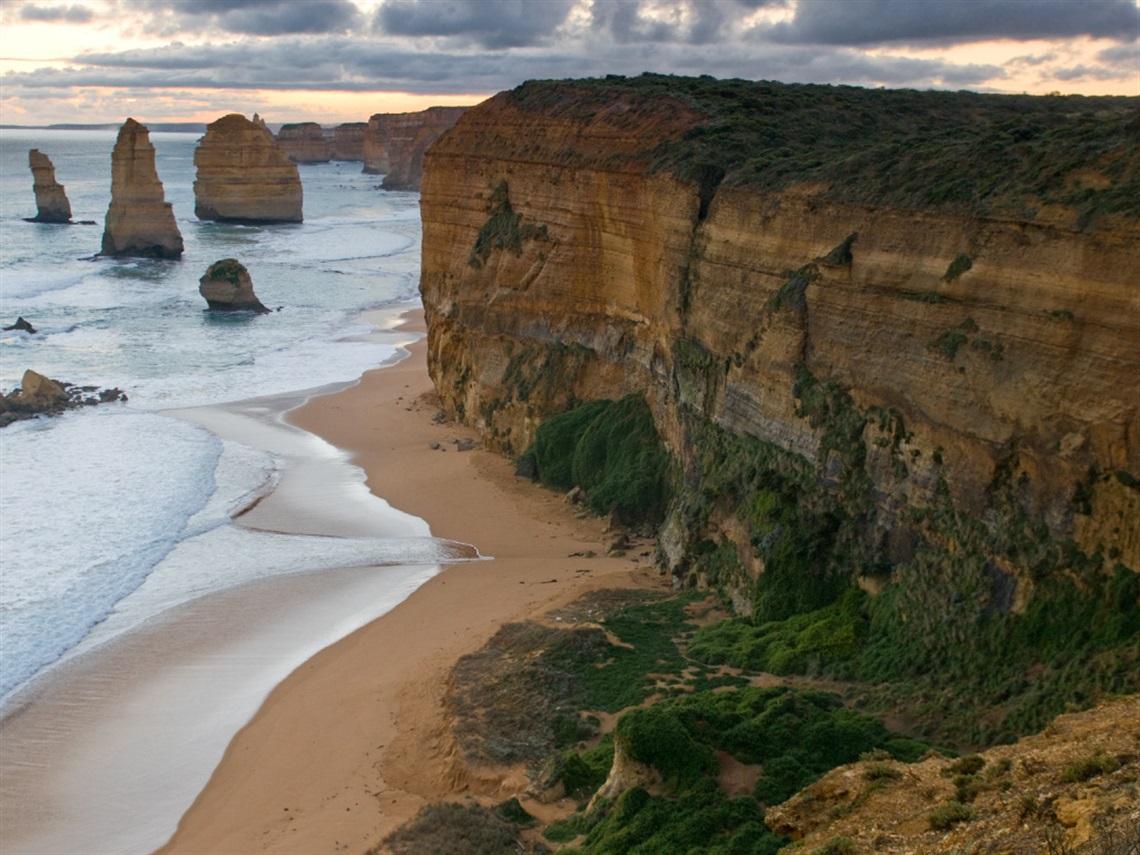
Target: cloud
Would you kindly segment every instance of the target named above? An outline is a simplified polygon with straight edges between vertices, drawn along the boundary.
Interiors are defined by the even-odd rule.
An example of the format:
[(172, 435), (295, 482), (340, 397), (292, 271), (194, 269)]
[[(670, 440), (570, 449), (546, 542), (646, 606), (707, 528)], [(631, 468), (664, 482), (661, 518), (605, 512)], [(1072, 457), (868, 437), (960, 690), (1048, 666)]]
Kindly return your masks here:
[(149, 0), (144, 8), (155, 16), (150, 25), (151, 30), (169, 35), (178, 32), (200, 33), (203, 27), (212, 27), (222, 32), (238, 35), (268, 36), (345, 33), (361, 21), (360, 10), (349, 0)]
[(797, 3), (794, 19), (766, 27), (760, 32), (764, 38), (783, 43), (843, 45), (932, 42), (944, 44), (993, 39), (1025, 40), (1083, 36), (1131, 41), (1137, 38), (1140, 12), (1134, 0), (968, 0), (846, 0), (840, 3), (804, 2)]
[(492, 50), (535, 45), (546, 41), (565, 20), (574, 4), (574, 0), (432, 0), (388, 0), (374, 13), (373, 28), (375, 32), (389, 36), (440, 37), (457, 38)]
[(363, 92), (401, 91), (419, 94), (488, 93), (509, 89), (528, 79), (598, 76), (668, 70), (672, 73), (822, 83), (841, 81), (854, 85), (962, 88), (992, 86), (1006, 74), (999, 65), (955, 64), (941, 60), (869, 55), (843, 47), (827, 52), (801, 46), (772, 46), (760, 52), (749, 45), (725, 44), (712, 55), (683, 44), (581, 44), (543, 51), (417, 50), (395, 40), (367, 40), (333, 36), (321, 36), (196, 45), (171, 44), (161, 48), (109, 53), (91, 53), (75, 58), (83, 67), (66, 70), (46, 69), (4, 75), (3, 84), (6, 93), (28, 92), (30, 98), (40, 89), (73, 86), (291, 90)]
[(25, 3), (20, 10), (20, 18), (25, 21), (81, 24), (90, 22), (94, 16), (91, 9), (82, 5), (74, 4), (67, 6), (40, 6), (33, 3)]

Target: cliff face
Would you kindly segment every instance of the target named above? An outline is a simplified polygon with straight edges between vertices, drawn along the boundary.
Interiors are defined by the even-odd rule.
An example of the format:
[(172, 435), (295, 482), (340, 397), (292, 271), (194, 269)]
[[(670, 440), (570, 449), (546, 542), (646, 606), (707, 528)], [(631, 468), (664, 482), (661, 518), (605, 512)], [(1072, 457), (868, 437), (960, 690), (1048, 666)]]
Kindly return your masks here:
[(120, 129), (112, 154), (112, 171), (111, 202), (106, 215), (101, 254), (112, 256), (134, 256), (164, 258), (179, 258), (183, 251), (183, 241), (176, 223), (171, 204), (164, 201), (164, 189), (155, 169), (155, 149), (150, 142), (147, 128), (129, 118)]
[(358, 122), (341, 124), (334, 129), (334, 133), (331, 151), (331, 159), (343, 161), (364, 161), (364, 142), (367, 123)]
[(33, 175), (33, 186), (37, 207), (37, 214), (33, 221), (49, 223), (68, 223), (71, 219), (71, 207), (63, 186), (56, 181), (54, 167), (48, 156), (32, 148), (29, 152), (29, 165)]
[(302, 222), (303, 191), (297, 167), (285, 154), (263, 122), (251, 121), (238, 114), (229, 114), (210, 124), (193, 155), (198, 177), (194, 181), (195, 213), (198, 219), (244, 223)]
[(363, 144), (364, 174), (385, 174), (382, 187), (389, 190), (419, 190), (423, 172), (423, 161), (426, 150), (442, 133), (451, 128), (465, 111), (467, 107), (433, 107), (416, 113), (380, 114), (373, 115), (368, 122)]
[(314, 122), (299, 123), (283, 125), (276, 137), (276, 141), (289, 159), (297, 163), (323, 163), (331, 160), (331, 148), (320, 125)]
[[(905, 207), (847, 199), (827, 182), (790, 181), (780, 188), (757, 186), (709, 162), (661, 169), (661, 152), (700, 136), (709, 119), (687, 99), (615, 89), (601, 99), (553, 82), (502, 94), (469, 111), (427, 154), (421, 192), (424, 236), (421, 288), (429, 330), (430, 370), (445, 407), (480, 430), (490, 445), (521, 454), (544, 417), (584, 401), (643, 391), (688, 487), (699, 492), (713, 474), (701, 447), (726, 436), (758, 441), (776, 478), (806, 471), (821, 495), (837, 497), (853, 519), (849, 533), (870, 563), (906, 564), (924, 544), (977, 554), (991, 577), (1008, 577), (1018, 592), (1003, 607), (1020, 608), (1042, 569), (1033, 542), (1075, 545), (1095, 566), (1140, 569), (1140, 346), (1140, 291), (1130, 285), (1140, 258), (1140, 223), (1133, 215), (1109, 214), (1078, 224), (1075, 210), (1038, 201), (1036, 214), (1019, 218), (935, 205)], [(749, 611), (749, 584), (764, 572), (756, 514), (730, 492), (699, 507), (678, 506), (662, 532), (666, 561), (679, 580), (688, 572), (695, 543), (704, 538), (735, 543), (742, 575), (733, 582), (739, 608)], [(1079, 165), (1058, 182), (1105, 182), (1093, 163)]]

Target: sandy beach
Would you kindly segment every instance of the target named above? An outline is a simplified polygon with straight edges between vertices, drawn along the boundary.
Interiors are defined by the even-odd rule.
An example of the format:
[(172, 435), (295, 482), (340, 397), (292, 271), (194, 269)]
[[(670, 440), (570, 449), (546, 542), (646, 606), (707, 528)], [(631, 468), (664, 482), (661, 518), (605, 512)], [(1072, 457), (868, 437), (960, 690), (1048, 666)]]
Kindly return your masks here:
[[(470, 769), (455, 751), (444, 704), (450, 671), (459, 657), (480, 648), (503, 623), (532, 617), (597, 587), (658, 587), (664, 584), (645, 556), (604, 558), (605, 521), (579, 518), (561, 496), (514, 476), (511, 461), (483, 450), (459, 451), (455, 441), (475, 436), (469, 429), (435, 419), (438, 409), (426, 367), (423, 339), (409, 346), (410, 357), (395, 365), (373, 371), (348, 390), (312, 399), (288, 419), (349, 453), (366, 474), (368, 486), (395, 508), (426, 519), (434, 536), (471, 544), (491, 560), (452, 565), (425, 583), (393, 610), (311, 658), (276, 687), (252, 721), (235, 736), (209, 782), (180, 823), (163, 853), (297, 853), (364, 852), (433, 799), (472, 796), (498, 801), (522, 791), (526, 782), (519, 771)], [(404, 330), (422, 330), (422, 320), (412, 312)]]

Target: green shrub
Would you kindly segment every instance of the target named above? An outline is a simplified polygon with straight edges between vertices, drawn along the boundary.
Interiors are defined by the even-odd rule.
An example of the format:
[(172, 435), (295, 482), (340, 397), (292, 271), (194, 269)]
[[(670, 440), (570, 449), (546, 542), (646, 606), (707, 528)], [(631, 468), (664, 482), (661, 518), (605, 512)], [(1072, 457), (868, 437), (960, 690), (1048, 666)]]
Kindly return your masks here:
[(578, 485), (585, 490), (589, 508), (600, 515), (616, 511), (631, 521), (660, 520), (669, 498), (669, 460), (643, 396), (631, 395), (619, 401), (594, 401), (547, 419), (537, 430), (534, 444), (527, 454), (533, 454), (540, 479), (545, 486), (565, 490)]
[(1065, 783), (1078, 783), (1086, 781), (1103, 774), (1110, 774), (1118, 770), (1121, 764), (1116, 758), (1099, 751), (1092, 755), (1082, 758), (1067, 767), (1062, 774), (1061, 781)]
[(936, 808), (928, 814), (929, 825), (932, 830), (941, 831), (947, 830), (957, 823), (972, 821), (975, 817), (974, 809), (969, 805), (956, 801), (949, 801)]
[(618, 722), (616, 738), (634, 760), (653, 767), (661, 773), (666, 783), (674, 789), (681, 789), (716, 771), (716, 758), (709, 747), (694, 740), (671, 705), (657, 703), (646, 708), (629, 711)]
[(498, 814), (478, 805), (463, 805), (452, 803), (438, 803), (425, 806), (413, 819), (386, 837), (380, 847), (369, 850), (368, 855), (378, 855), (382, 850), (395, 855), (454, 855), (459, 852), (477, 852), (483, 855), (534, 855), (548, 851), (546, 847), (527, 843), (519, 835), (517, 825)]
[(854, 842), (850, 837), (838, 836), (830, 839), (820, 846), (812, 850), (812, 855), (856, 855), (858, 850)]

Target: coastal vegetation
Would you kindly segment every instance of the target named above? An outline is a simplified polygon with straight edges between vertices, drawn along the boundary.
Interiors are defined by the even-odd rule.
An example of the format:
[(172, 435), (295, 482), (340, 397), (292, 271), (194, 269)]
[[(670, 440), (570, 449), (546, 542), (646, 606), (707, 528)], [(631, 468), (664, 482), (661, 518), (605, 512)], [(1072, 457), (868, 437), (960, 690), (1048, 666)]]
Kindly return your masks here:
[(538, 478), (545, 486), (562, 490), (580, 487), (585, 491), (587, 506), (597, 514), (617, 513), (629, 522), (660, 521), (669, 500), (669, 460), (643, 396), (634, 394), (617, 401), (594, 401), (548, 419), (539, 427), (533, 444), (522, 457), (533, 463)]
[(1058, 204), (1074, 208), (1081, 226), (1106, 213), (1140, 217), (1140, 172), (1135, 140), (1139, 120), (1135, 98), (1116, 97), (996, 95), (963, 91), (873, 90), (855, 87), (648, 74), (627, 78), (618, 76), (565, 82), (527, 81), (510, 93), (514, 102), (524, 110), (556, 110), (588, 120), (613, 103), (624, 102), (631, 111), (660, 109), (661, 99), (674, 99), (707, 116), (707, 120), (677, 139), (664, 141), (649, 154), (653, 169), (670, 171), (714, 188), (720, 184), (774, 191), (805, 183), (824, 188), (826, 198), (900, 208), (944, 209), (980, 216), (1013, 216), (1032, 219), (1043, 206)]

